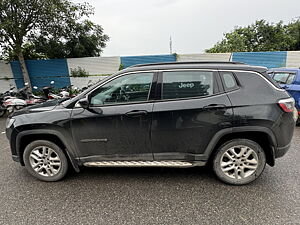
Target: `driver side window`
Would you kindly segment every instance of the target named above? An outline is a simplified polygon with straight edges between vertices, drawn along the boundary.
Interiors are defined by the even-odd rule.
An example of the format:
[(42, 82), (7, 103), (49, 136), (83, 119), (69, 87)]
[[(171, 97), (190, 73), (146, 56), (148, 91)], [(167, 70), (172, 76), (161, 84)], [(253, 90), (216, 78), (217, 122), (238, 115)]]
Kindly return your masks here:
[(147, 101), (151, 86), (153, 77), (153, 73), (137, 73), (135, 74), (131, 74), (119, 77), (115, 79), (100, 87), (91, 94), (90, 101), (91, 106), (97, 106), (115, 104), (136, 102)]

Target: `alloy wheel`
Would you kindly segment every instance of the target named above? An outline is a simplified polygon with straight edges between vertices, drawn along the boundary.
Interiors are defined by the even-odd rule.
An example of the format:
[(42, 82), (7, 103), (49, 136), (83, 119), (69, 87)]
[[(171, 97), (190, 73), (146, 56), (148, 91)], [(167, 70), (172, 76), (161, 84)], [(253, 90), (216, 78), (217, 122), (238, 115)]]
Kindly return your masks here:
[(51, 177), (57, 175), (60, 170), (62, 165), (61, 160), (57, 152), (51, 148), (44, 146), (40, 146), (35, 148), (31, 151), (31, 152), (29, 156), (29, 161), (31, 166), (34, 171), (40, 175), (47, 177)]
[(238, 145), (230, 148), (226, 151), (223, 154), (221, 158), (220, 164), (222, 172), (228, 177), (238, 180), (246, 178), (254, 174), (258, 167), (258, 156), (256, 152), (251, 148), (247, 146), (242, 145)]

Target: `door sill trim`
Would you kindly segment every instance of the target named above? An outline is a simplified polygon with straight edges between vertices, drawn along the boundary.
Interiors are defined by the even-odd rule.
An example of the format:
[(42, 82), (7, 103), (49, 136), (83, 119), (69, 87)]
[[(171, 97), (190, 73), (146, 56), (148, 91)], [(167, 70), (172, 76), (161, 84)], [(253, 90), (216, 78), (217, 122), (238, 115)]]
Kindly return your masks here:
[(198, 166), (204, 166), (205, 162), (200, 161), (196, 162), (175, 161), (174, 161), (99, 161), (95, 162), (87, 162), (83, 163), (84, 166), (89, 167), (169, 167), (182, 168), (186, 168)]

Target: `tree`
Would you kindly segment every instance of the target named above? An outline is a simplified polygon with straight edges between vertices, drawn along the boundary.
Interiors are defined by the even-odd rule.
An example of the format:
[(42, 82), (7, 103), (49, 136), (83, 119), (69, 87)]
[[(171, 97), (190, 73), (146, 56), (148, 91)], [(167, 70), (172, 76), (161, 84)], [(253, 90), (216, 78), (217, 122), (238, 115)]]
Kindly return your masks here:
[(49, 37), (41, 36), (37, 38), (34, 42), (35, 48), (35, 52), (39, 53), (43, 53), (47, 58), (68, 58), (89, 57), (93, 57), (100, 56), (102, 49), (106, 46), (106, 42), (110, 39), (107, 35), (103, 34), (103, 29), (101, 26), (94, 23), (88, 20), (84, 20), (83, 22), (77, 23), (72, 27), (65, 30), (61, 37)]
[(285, 26), (282, 21), (275, 24), (264, 21), (266, 20), (261, 20), (257, 21), (253, 24), (246, 27), (236, 27), (233, 31), (229, 33), (225, 33), (222, 41), (217, 43), (211, 48), (206, 50), (207, 53), (235, 52), (243, 52), (266, 51), (281, 51), (296, 50), (300, 50), (300, 20), (298, 19)]
[(294, 50), (300, 50), (300, 19), (298, 19), (289, 24), (287, 30), (289, 34), (290, 34), (293, 38), (294, 36), (293, 41), (291, 44), (291, 49)]
[[(35, 38), (32, 42), (28, 42), (23, 45), (23, 54), (25, 59), (43, 59), (66, 58), (93, 57), (98, 57), (102, 53), (103, 49), (106, 45), (106, 43), (109, 39), (108, 35), (103, 34), (103, 29), (101, 26), (94, 23), (88, 20), (84, 20), (75, 24), (71, 27), (67, 28), (58, 36), (49, 35), (45, 36), (39, 36)], [(11, 60), (18, 60), (17, 55), (12, 52), (9, 52), (6, 57), (6, 59)]]
[[(63, 36), (65, 31), (69, 31), (79, 26), (77, 20), (87, 17), (93, 13), (93, 9), (88, 3), (76, 4), (68, 0), (0, 0), (0, 44), (3, 51), (11, 56), (15, 55), (18, 59), (20, 63), (25, 82), (29, 83), (30, 88), (30, 81), (24, 58), (24, 49), (32, 47), (31, 45), (39, 38), (43, 38), (44, 37), (56, 39)], [(29, 45), (24, 45), (29, 43)]]

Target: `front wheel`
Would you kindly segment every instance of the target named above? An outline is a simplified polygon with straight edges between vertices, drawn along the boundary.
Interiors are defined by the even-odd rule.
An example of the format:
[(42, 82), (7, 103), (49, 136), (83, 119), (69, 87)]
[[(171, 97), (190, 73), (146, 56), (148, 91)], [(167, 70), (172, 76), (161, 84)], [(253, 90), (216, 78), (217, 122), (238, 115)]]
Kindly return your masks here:
[(236, 185), (242, 185), (247, 184), (253, 181), (259, 177), (263, 171), (265, 167), (266, 163), (266, 158), (265, 154), (263, 150), (259, 144), (251, 140), (245, 139), (235, 139), (225, 143), (219, 148), (214, 157), (213, 162), (213, 168), (215, 173), (219, 179), (226, 183)]
[(68, 169), (68, 161), (62, 149), (53, 143), (48, 141), (43, 140), (39, 140), (31, 143), (25, 148), (23, 156), (25, 166), (30, 174), (42, 181), (56, 181), (60, 180), (65, 177)]

